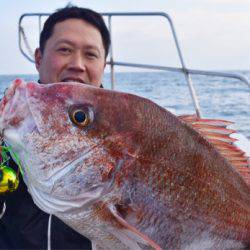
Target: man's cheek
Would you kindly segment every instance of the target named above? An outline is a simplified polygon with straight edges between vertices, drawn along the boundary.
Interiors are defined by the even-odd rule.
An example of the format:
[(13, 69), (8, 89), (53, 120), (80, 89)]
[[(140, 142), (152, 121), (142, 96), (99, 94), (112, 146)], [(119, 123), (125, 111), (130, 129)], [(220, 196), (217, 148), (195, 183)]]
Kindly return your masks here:
[(56, 70), (58, 68), (60, 68), (63, 63), (63, 58), (62, 58), (59, 56), (55, 54), (54, 56), (52, 55), (51, 54), (50, 61), (49, 59), (52, 68)]

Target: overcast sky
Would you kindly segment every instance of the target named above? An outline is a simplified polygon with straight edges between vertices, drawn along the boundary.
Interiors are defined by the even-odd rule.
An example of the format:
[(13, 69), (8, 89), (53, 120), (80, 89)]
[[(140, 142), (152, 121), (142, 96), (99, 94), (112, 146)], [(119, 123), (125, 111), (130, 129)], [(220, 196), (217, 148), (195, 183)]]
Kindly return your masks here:
[[(186, 64), (188, 68), (192, 68), (210, 70), (250, 70), (250, 0), (244, 0), (140, 0), (133, 1), (115, 0), (102, 0), (80, 1), (74, 0), (70, 3), (83, 7), (88, 7), (100, 12), (129, 11), (129, 12), (148, 11), (163, 11), (168, 13), (173, 19)], [(113, 26), (114, 48), (114, 54), (116, 59), (120, 61), (128, 61), (141, 63), (156, 64), (168, 66), (179, 66), (179, 62), (171, 35), (170, 36), (168, 26), (162, 18), (151, 18), (145, 19), (134, 18), (130, 20), (122, 18), (115, 18)], [(34, 65), (26, 60), (19, 51), (18, 46), (18, 19), (23, 13), (34, 12), (52, 12), (56, 9), (64, 6), (70, 1), (60, 0), (0, 0), (2, 12), (0, 16), (0, 31), (1, 35), (0, 46), (0, 74), (13, 74), (20, 73), (25, 74), (36, 73)], [(32, 49), (37, 46), (38, 39), (37, 30), (37, 21), (32, 19), (27, 20), (24, 27)]]

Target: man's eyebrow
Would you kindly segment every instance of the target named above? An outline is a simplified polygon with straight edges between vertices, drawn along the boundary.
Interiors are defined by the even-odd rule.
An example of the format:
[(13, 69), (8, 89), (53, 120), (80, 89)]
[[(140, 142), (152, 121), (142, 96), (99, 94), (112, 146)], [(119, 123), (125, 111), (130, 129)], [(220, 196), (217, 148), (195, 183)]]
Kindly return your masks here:
[(56, 44), (65, 43), (72, 45), (73, 45), (75, 44), (71, 41), (66, 39), (61, 39), (57, 41)]
[[(61, 39), (56, 42), (57, 45), (63, 43), (64, 43), (74, 46), (75, 44), (75, 43), (69, 40), (65, 39)], [(89, 44), (90, 45), (85, 46), (86, 49), (94, 49), (100, 51), (100, 48), (98, 46)]]
[(87, 49), (94, 49), (99, 51), (101, 49), (97, 46), (93, 45), (88, 45), (84, 47)]

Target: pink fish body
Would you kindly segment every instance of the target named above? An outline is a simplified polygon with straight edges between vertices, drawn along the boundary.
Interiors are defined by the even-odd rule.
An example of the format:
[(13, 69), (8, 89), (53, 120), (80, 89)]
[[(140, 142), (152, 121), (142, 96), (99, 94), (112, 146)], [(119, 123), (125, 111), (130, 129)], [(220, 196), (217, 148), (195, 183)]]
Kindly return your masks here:
[(226, 128), (227, 122), (216, 120), (205, 120), (190, 116), (178, 117), (148, 100), (134, 95), (101, 89), (74, 83), (61, 83), (42, 85), (16, 80), (9, 89), (0, 103), (0, 130), (4, 141), (19, 155), (23, 168), (25, 181), (35, 203), (44, 211), (55, 215), (77, 231), (90, 239), (96, 249), (241, 249), (250, 245), (250, 173), (247, 159), (242, 151), (232, 145), (233, 140), (228, 135), (233, 132)]

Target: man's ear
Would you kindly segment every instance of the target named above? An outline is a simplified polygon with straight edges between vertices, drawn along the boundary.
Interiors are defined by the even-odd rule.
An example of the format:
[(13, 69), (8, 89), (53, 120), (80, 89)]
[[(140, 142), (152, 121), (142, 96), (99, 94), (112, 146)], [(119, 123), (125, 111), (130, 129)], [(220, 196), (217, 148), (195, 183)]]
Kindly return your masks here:
[(41, 66), (42, 55), (41, 50), (38, 48), (36, 48), (35, 53), (35, 62), (36, 68), (39, 72), (40, 64)]

